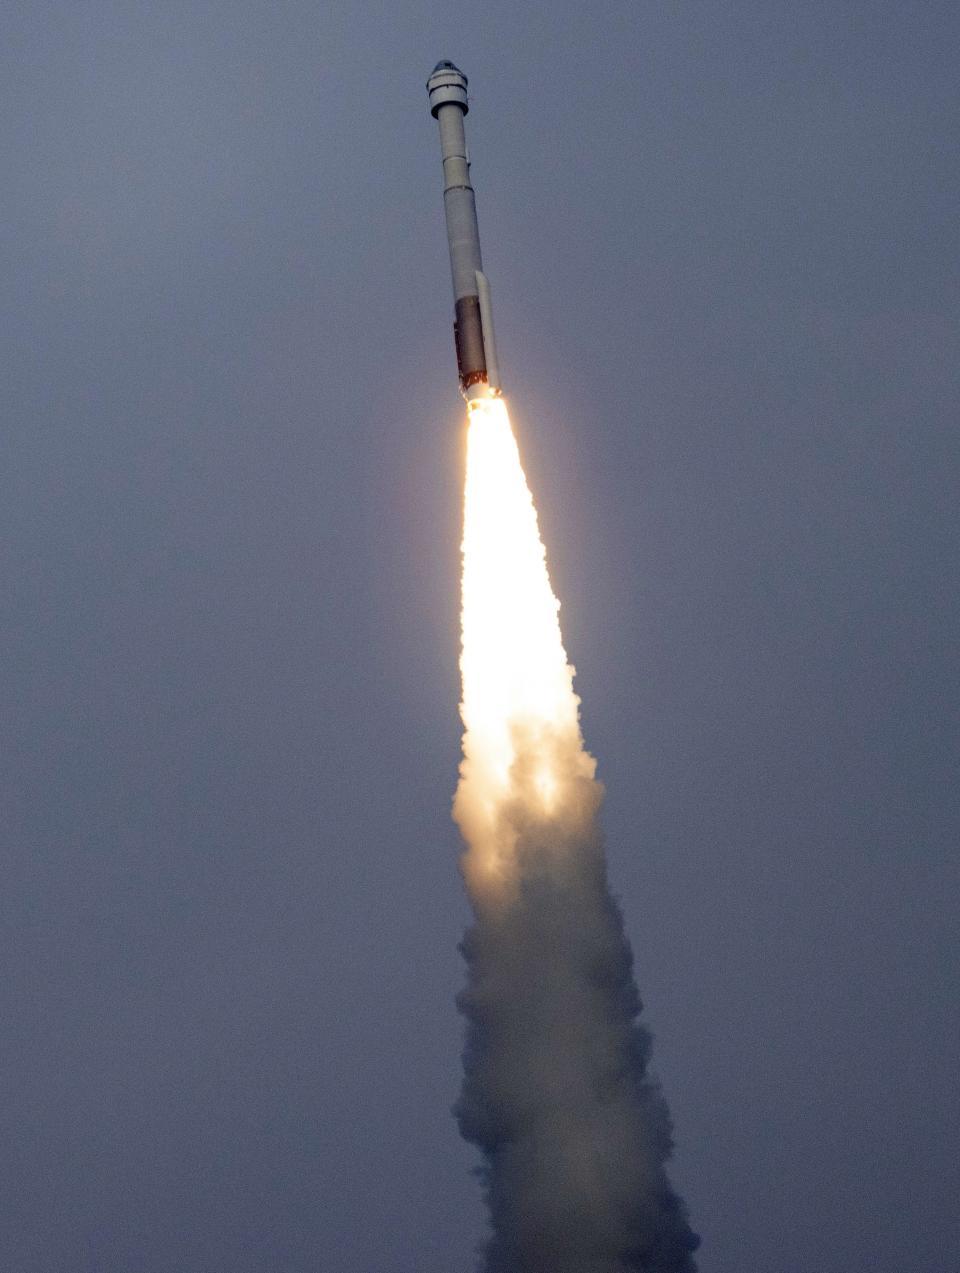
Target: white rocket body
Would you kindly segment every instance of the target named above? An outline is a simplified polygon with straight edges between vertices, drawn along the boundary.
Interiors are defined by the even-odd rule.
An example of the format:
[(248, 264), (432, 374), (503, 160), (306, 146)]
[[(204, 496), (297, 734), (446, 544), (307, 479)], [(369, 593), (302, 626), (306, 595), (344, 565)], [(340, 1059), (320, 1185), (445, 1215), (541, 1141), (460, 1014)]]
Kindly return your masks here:
[(455, 304), (455, 339), (461, 390), (467, 401), (500, 394), (499, 372), (496, 354), (489, 284), (483, 272), (474, 192), (471, 185), (463, 119), (468, 110), (467, 77), (450, 61), (441, 61), (436, 67), (427, 84), (431, 112), (439, 125), (444, 176), (444, 204)]

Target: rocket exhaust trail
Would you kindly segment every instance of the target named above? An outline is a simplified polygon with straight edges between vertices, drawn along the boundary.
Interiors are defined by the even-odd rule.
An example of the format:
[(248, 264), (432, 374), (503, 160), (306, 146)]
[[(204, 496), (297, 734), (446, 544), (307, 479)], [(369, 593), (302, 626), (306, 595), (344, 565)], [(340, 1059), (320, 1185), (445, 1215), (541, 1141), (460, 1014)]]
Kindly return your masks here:
[(428, 84), (432, 111), (441, 126), (447, 223), (456, 306), (455, 332), (461, 388), (468, 404), (462, 603), (463, 756), (453, 812), (466, 844), (462, 867), (475, 919), (462, 944), (469, 977), (458, 1003), (467, 1020), (464, 1085), (455, 1111), (463, 1137), (478, 1145), (493, 1234), (485, 1246), (484, 1273), (693, 1273), (697, 1239), (664, 1170), (672, 1148), (670, 1118), (658, 1086), (648, 1073), (650, 1035), (637, 1019), (641, 1006), (620, 913), (609, 890), (598, 816), (603, 791), (581, 737), (578, 708), (534, 508), (495, 372), (492, 325), (463, 136), (467, 78), (450, 62), (439, 63)]
[(621, 917), (608, 888), (598, 814), (603, 792), (579, 732), (578, 709), (535, 514), (502, 398), (470, 405), (463, 555), (463, 763), (453, 811), (467, 845), (462, 865), (476, 921), (462, 943), (469, 979), (458, 1003), (467, 1020), (464, 1086), (455, 1110), (462, 1134), (484, 1152), (483, 1177), (493, 1230), (483, 1262), (486, 1273), (690, 1273), (698, 1240), (663, 1169), (672, 1147), (670, 1119), (658, 1086), (647, 1073), (651, 1036), (636, 1019), (641, 1007)]

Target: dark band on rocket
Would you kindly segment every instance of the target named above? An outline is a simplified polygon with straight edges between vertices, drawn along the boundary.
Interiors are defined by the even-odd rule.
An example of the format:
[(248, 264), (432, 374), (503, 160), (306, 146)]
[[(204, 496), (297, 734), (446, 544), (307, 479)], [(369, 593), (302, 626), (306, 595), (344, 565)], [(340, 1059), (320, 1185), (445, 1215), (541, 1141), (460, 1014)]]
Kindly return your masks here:
[(470, 385), (487, 379), (487, 372), (482, 324), (478, 296), (464, 296), (455, 302), (456, 319), (454, 325), (456, 351), (461, 384), (464, 389)]

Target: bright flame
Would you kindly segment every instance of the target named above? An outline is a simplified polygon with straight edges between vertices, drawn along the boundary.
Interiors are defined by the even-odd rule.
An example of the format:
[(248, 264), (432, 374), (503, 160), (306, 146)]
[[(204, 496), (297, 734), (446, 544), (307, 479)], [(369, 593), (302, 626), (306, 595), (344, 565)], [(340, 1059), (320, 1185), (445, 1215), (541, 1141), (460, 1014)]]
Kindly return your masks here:
[(649, 1036), (634, 1020), (639, 1007), (628, 943), (607, 886), (598, 814), (603, 793), (579, 733), (578, 707), (532, 501), (503, 401), (483, 398), (469, 408), (463, 552), (462, 652), (464, 755), (453, 812), (468, 845), (461, 863), (475, 918), (463, 947), (470, 974), (460, 1005), (468, 1021), (464, 1089), (456, 1110), (463, 1136), (483, 1148), (492, 1230), (483, 1269), (605, 1270), (654, 1267), (664, 1273), (696, 1273), (690, 1254), (698, 1243), (663, 1169), (671, 1144), (669, 1116), (656, 1084), (646, 1074)]
[(493, 397), (469, 404), (464, 522), (462, 608), (463, 760), (454, 813), (471, 847), (468, 864), (484, 874), (501, 873), (509, 866), (511, 834), (501, 815), (510, 800), (523, 799), (527, 814), (550, 818), (562, 801), (573, 777), (593, 777), (594, 762), (583, 750), (578, 721), (579, 701), (571, 686), (574, 670), (567, 662), (558, 617), (559, 604), (551, 588), (535, 510), (503, 399)]

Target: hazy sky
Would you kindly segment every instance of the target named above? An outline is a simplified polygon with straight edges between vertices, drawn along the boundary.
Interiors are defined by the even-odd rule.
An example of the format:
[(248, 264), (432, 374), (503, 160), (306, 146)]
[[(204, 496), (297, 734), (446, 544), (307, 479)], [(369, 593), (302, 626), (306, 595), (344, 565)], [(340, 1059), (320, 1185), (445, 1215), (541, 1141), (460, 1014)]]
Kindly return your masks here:
[(469, 141), (504, 377), (545, 536), (590, 744), (604, 780), (612, 882), (623, 904), (679, 1148), (672, 1170), (702, 1237), (702, 1273), (944, 1273), (960, 1260), (958, 617), (959, 410), (957, 3), (792, 2), (555, 3), (35, 0), (7, 7), (0, 51), (3, 400), (0, 471), (2, 887), (0, 894), (0, 1267), (13, 1273), (469, 1273), (484, 1225), (478, 1185), (448, 1109), (459, 1089), (458, 940), (467, 917), (449, 808), (458, 757), (457, 591), (462, 412), (456, 389), (438, 142), (423, 83), (438, 57), (453, 57), (470, 76)]

